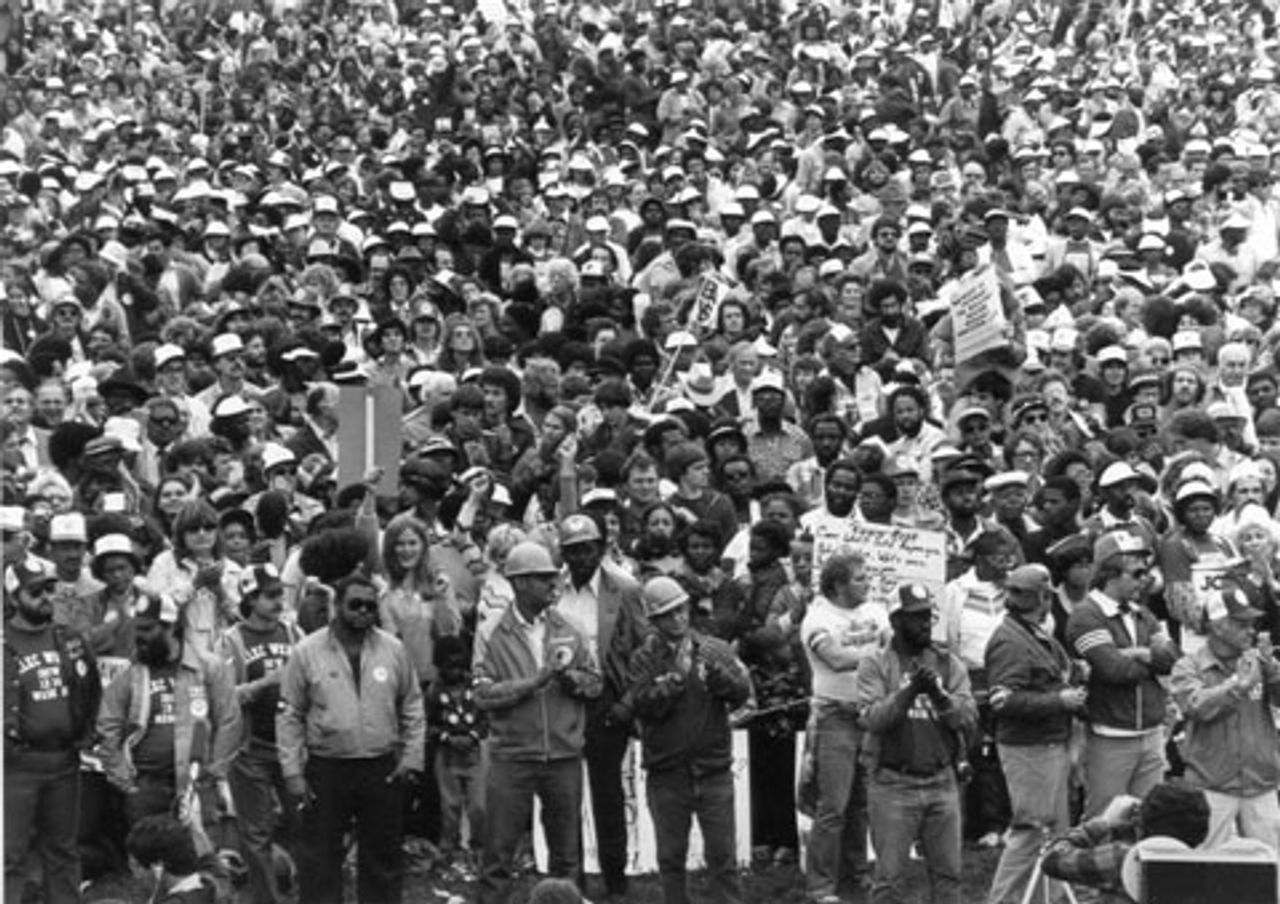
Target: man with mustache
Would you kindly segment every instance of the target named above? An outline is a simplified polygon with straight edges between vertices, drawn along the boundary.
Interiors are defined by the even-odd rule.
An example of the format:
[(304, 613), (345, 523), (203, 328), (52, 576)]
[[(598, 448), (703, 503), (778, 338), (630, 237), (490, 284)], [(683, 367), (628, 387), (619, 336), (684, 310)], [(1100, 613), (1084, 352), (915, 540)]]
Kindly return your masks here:
[(285, 788), (276, 745), (276, 717), (280, 696), (280, 680), (285, 664), (302, 635), (299, 629), (282, 621), (285, 589), (275, 565), (261, 564), (247, 569), (240, 578), (240, 613), (244, 620), (229, 628), (222, 639), (222, 653), (234, 673), (236, 701), (240, 704), (245, 726), (241, 747), (231, 766), (230, 782), (235, 804), (242, 849), (246, 858), (253, 904), (275, 904), (282, 899), (272, 862), (272, 833), (276, 800), (285, 801)]
[[(171, 812), (175, 802), (186, 799), (191, 788), (191, 763), (201, 763), (198, 790), (206, 797), (210, 783), (216, 783), (219, 801), (229, 810), (228, 768), (240, 739), (240, 714), (231, 673), (226, 664), (186, 642), (177, 604), (169, 595), (147, 595), (135, 615), (135, 651), (132, 663), (106, 688), (97, 722), (103, 765), (109, 781), (126, 794), (125, 815), (130, 827), (144, 816)], [(215, 813), (212, 799), (202, 801), (202, 813)]]
[(406, 784), (418, 781), (424, 765), (426, 720), (419, 680), (402, 641), (378, 628), (379, 592), (371, 579), (358, 572), (335, 585), (335, 613), (329, 624), (301, 641), (290, 656), (280, 681), (280, 707), (276, 722), (281, 768), (294, 808), (306, 819), (302, 835), (304, 859), (300, 864), (300, 900), (311, 902), (342, 902), (345, 834), (352, 830), (357, 844), (357, 899), (362, 902), (393, 904), (402, 898), (404, 880), (403, 819)]
[(42, 864), (43, 884), (40, 899), (55, 904), (79, 902), (80, 858), (77, 844), (80, 788), (79, 750), (90, 741), (101, 690), (99, 674), (91, 652), (80, 636), (53, 622), (53, 594), (59, 578), (51, 565), (33, 557), (7, 568), (4, 583), (5, 595), (15, 611), (4, 627), (4, 796), (5, 900), (23, 900), (28, 851), (34, 849)]

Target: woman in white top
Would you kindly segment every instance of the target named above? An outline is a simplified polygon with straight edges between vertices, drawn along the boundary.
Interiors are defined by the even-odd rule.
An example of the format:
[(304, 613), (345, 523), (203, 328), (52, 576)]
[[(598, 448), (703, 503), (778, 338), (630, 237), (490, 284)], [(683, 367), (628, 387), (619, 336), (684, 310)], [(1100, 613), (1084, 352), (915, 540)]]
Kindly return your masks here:
[(222, 554), (217, 513), (207, 501), (195, 500), (186, 503), (173, 517), (172, 548), (161, 552), (152, 563), (147, 576), (148, 584), (153, 593), (171, 595), (182, 608), (187, 638), (203, 650), (210, 651), (216, 638), (237, 619), (239, 566)]

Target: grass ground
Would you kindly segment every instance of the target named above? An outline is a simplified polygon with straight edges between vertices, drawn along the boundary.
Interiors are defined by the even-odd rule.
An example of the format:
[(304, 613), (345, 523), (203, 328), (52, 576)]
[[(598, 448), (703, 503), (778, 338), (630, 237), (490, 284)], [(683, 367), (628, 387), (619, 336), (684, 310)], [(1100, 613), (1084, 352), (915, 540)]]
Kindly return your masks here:
[[(803, 876), (796, 867), (771, 867), (743, 873), (744, 897), (747, 904), (804, 904)], [(445, 904), (451, 898), (459, 897), (468, 902), (474, 900), (473, 890), (468, 883), (445, 882), (419, 871), (411, 871), (406, 885), (405, 904)], [(965, 851), (962, 899), (967, 904), (977, 904), (985, 899), (1000, 852), (967, 847)], [(86, 904), (111, 900), (142, 904), (147, 900), (144, 888), (132, 879), (121, 878), (98, 883), (86, 893)], [(661, 890), (656, 875), (633, 878), (626, 904), (662, 904)], [(928, 902), (927, 883), (923, 863), (913, 863), (911, 901)], [(703, 876), (695, 874), (692, 879), (692, 897), (695, 901), (707, 899)], [(513, 903), (526, 900), (528, 891), (537, 877), (528, 877), (512, 897)], [(349, 890), (347, 899), (354, 902), (354, 892)], [(594, 884), (588, 893), (596, 891)], [(864, 904), (859, 900), (850, 904)]]

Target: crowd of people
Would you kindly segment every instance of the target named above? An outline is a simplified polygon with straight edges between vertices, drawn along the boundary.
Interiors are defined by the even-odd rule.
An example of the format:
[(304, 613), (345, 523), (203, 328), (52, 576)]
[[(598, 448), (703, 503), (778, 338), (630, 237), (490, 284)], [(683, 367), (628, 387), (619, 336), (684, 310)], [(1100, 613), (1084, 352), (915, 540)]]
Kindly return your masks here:
[[(1271, 646), (1280, 628), (1280, 280), (1280, 41), (1268, 3), (781, 3), (204, 0), (200, 3), (39, 0), (0, 9), (0, 522), (4, 562), (5, 898), (66, 904), (134, 861), (158, 867), (158, 900), (215, 900), (234, 882), (253, 903), (338, 901), (351, 868), (360, 902), (401, 901), (408, 858), (497, 904), (529, 866), (535, 799), (551, 875), (582, 882), (584, 780), (602, 900), (624, 901), (633, 860), (624, 773), (644, 767), (664, 901), (686, 902), (690, 823), (698, 817), (712, 898), (742, 901), (736, 839), (746, 833), (757, 865), (791, 866), (807, 825), (803, 883), (813, 904), (908, 901), (912, 851), (924, 858), (932, 901), (959, 902), (964, 841), (1001, 850), (988, 901), (1019, 902), (1049, 842), (1046, 872), (1121, 893), (1115, 849), (1091, 859), (1092, 827), (1115, 828), (1147, 805), (1193, 845), (1254, 838), (1280, 850), (1280, 665)], [(934, 585), (883, 574), (867, 550), (814, 543), (858, 525), (945, 537), (946, 567)], [(352, 468), (340, 414), (374, 392), (399, 404), (395, 467)], [(751, 821), (735, 824), (732, 731), (747, 734)], [(991, 292), (979, 343), (969, 311), (975, 289)]]

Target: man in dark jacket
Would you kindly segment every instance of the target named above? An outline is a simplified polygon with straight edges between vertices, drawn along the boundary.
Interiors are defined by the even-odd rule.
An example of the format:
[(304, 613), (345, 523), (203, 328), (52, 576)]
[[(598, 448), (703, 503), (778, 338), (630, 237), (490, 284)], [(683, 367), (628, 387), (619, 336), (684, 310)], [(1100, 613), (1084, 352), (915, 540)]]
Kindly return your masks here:
[(1088, 662), (1090, 669), (1087, 710), (1090, 727), (1086, 756), (1086, 816), (1097, 816), (1112, 798), (1125, 793), (1140, 798), (1160, 782), (1165, 770), (1163, 730), (1167, 694), (1158, 679), (1170, 673), (1180, 654), (1164, 627), (1140, 601), (1149, 579), (1152, 550), (1149, 544), (1124, 528), (1104, 534), (1095, 541), (1093, 591), (1070, 615), (1067, 634), (1072, 653)]
[(648, 772), (649, 803), (656, 834), (658, 863), (665, 904), (686, 904), (689, 899), (685, 873), (691, 817), (696, 814), (705, 844), (706, 867), (713, 886), (712, 899), (719, 904), (736, 904), (743, 899), (735, 859), (735, 827), (731, 737), (728, 714), (746, 701), (752, 692), (748, 671), (724, 642), (689, 629), (689, 596), (675, 580), (664, 576), (651, 579), (642, 590), (645, 612), (654, 629), (630, 660), (630, 684), (641, 723), (644, 764)]
[(80, 775), (79, 751), (91, 740), (101, 689), (98, 670), (90, 649), (80, 636), (53, 622), (53, 596), (58, 577), (51, 566), (33, 557), (9, 567), (5, 574), (5, 594), (16, 610), (6, 625), (4, 645), (4, 807), (5, 900), (23, 901), (28, 851), (34, 848), (42, 865), (43, 883), (40, 900), (53, 904), (79, 902), (80, 858), (77, 846)]
[(1071, 664), (1065, 649), (1046, 631), (1045, 623), (1050, 607), (1050, 574), (1043, 565), (1031, 564), (1014, 569), (1005, 579), (1007, 613), (986, 645), (985, 662), (999, 753), (1013, 811), (1009, 834), (988, 898), (989, 904), (1021, 901), (1046, 833), (1059, 834), (1069, 827), (1069, 749), (1072, 715), (1085, 709), (1086, 691), (1070, 684)]

